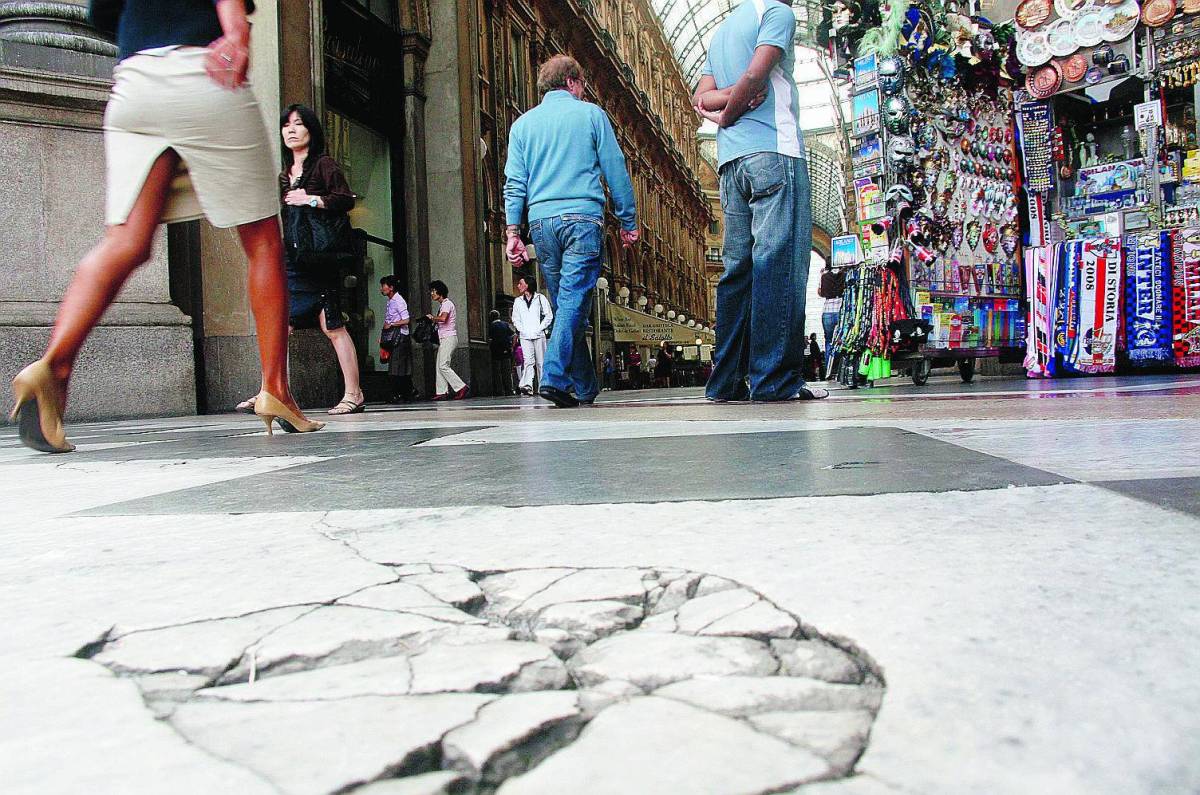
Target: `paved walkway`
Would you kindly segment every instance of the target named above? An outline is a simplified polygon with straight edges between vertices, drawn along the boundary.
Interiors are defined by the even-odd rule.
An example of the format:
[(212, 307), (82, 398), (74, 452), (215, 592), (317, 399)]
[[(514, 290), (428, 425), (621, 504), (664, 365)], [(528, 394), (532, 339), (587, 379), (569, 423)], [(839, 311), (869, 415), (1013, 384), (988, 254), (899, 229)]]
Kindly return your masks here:
[(0, 643), (0, 778), (5, 792), (526, 793), (1197, 793), (1200, 782), (1200, 642), (1200, 376), (1054, 381), (935, 379), (929, 386), (835, 392), (827, 402), (791, 405), (708, 405), (696, 390), (605, 393), (595, 407), (559, 411), (530, 399), (486, 399), (372, 411), (336, 420), (321, 434), (265, 437), (256, 419), (235, 415), (85, 424), (69, 429), (80, 452), (62, 458), (31, 454), (0, 428), (0, 597), (7, 611)]

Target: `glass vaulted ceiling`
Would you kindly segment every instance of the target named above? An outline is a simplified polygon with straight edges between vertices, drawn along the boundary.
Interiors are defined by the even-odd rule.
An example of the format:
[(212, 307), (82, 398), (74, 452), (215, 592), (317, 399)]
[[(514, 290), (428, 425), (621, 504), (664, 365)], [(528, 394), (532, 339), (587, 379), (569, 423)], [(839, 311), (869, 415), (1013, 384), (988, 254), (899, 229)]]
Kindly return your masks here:
[[(847, 156), (843, 149), (841, 129), (848, 110), (848, 88), (836, 88), (829, 76), (832, 67), (824, 52), (815, 43), (816, 28), (820, 21), (820, 0), (795, 0), (791, 8), (797, 19), (795, 77), (799, 90), (801, 123), (806, 131), (833, 131), (831, 137), (837, 148), (810, 141), (807, 150), (813, 186), (814, 223), (831, 235), (841, 234), (845, 227), (843, 161)], [(709, 42), (717, 27), (743, 0), (649, 0), (659, 17), (689, 86), (696, 86)], [(710, 123), (704, 129), (716, 129)]]

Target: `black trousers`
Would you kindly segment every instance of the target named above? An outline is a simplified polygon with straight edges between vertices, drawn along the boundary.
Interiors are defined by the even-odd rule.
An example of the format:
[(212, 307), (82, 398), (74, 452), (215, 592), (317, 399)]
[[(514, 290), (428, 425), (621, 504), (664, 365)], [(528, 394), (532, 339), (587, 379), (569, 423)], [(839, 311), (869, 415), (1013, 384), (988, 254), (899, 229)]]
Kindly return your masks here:
[(492, 356), (492, 379), (495, 392), (500, 396), (509, 396), (515, 394), (515, 390), (513, 381), (514, 365), (512, 356)]

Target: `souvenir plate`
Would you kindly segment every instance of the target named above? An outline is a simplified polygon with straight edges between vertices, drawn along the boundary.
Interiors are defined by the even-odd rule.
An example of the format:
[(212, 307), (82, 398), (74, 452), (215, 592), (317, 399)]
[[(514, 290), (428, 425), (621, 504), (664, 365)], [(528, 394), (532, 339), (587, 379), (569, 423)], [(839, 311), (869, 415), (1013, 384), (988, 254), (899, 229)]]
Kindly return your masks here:
[(1102, 37), (1106, 40), (1112, 42), (1119, 41), (1129, 36), (1135, 29), (1139, 23), (1141, 10), (1136, 0), (1127, 0), (1118, 6), (1105, 8), (1101, 14), (1103, 21)]
[(1041, 66), (1051, 59), (1051, 53), (1046, 34), (1042, 32), (1035, 32), (1022, 37), (1018, 43), (1016, 51), (1018, 59), (1023, 66), (1030, 67)]
[(1041, 25), (1050, 17), (1052, 8), (1052, 0), (1022, 0), (1016, 11), (1015, 16), (1018, 25), (1026, 30), (1031, 30)]
[(1080, 13), (1090, 5), (1091, 0), (1055, 0), (1054, 4), (1055, 10), (1058, 16), (1063, 19), (1070, 19)]
[(1082, 82), (1084, 79), (1089, 66), (1087, 58), (1081, 53), (1077, 53), (1061, 63), (1061, 67), (1063, 75), (1065, 81), (1072, 83)]
[(1146, 26), (1154, 28), (1163, 26), (1174, 17), (1177, 9), (1176, 0), (1149, 0), (1143, 5), (1141, 19)]
[(1100, 43), (1104, 37), (1104, 17), (1101, 9), (1089, 8), (1073, 20), (1072, 27), (1076, 41), (1080, 46), (1089, 47)]
[(1027, 89), (1032, 96), (1037, 99), (1044, 99), (1054, 94), (1062, 85), (1062, 73), (1057, 63), (1051, 62), (1029, 73), (1027, 80)]
[(1182, 7), (1183, 12), (1191, 14), (1200, 12), (1200, 0), (1184, 0)]
[(1048, 41), (1048, 46), (1052, 55), (1058, 57), (1064, 57), (1070, 55), (1078, 49), (1071, 26), (1071, 21), (1067, 19), (1060, 19), (1051, 23), (1046, 29), (1046, 33)]

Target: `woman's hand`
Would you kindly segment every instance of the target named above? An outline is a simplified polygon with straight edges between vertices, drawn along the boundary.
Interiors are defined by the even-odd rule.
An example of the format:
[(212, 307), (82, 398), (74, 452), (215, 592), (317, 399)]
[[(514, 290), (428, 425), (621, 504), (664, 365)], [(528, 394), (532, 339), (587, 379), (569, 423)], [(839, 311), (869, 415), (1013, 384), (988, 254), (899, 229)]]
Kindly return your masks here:
[(236, 89), (245, 83), (249, 65), (249, 41), (247, 33), (245, 38), (238, 36), (223, 36), (209, 45), (206, 60), (206, 71), (209, 77), (222, 87), (229, 90)]
[(318, 198), (318, 206), (323, 206), (319, 197), (315, 197), (309, 194), (303, 188), (298, 188), (290, 191), (285, 195), (284, 200), (285, 204), (292, 206), (305, 206), (310, 204), (310, 201), (314, 198)]

